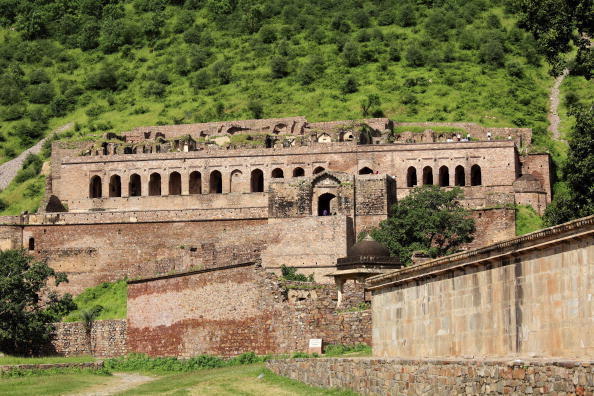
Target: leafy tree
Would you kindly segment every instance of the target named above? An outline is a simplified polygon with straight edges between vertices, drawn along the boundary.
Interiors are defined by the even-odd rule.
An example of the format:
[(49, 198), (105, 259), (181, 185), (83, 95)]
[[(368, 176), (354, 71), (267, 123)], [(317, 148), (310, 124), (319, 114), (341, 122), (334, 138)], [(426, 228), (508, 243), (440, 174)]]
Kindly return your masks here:
[(348, 76), (345, 81), (341, 89), (341, 90), (343, 94), (349, 94), (354, 93), (358, 91), (358, 85), (356, 79), (352, 76)]
[(77, 308), (69, 294), (61, 296), (53, 291), (48, 291), (47, 286), (49, 278), (55, 278), (55, 286), (67, 281), (66, 274), (55, 271), (45, 263), (36, 261), (22, 250), (8, 250), (0, 252), (0, 351), (20, 355), (31, 355), (39, 353), (41, 348), (49, 342), (54, 328), (53, 323), (60, 320), (64, 315)]
[(271, 76), (274, 78), (282, 78), (288, 75), (288, 63), (286, 57), (280, 56), (274, 56), (271, 60), (270, 66), (271, 68)]
[(49, 104), (55, 96), (55, 91), (53, 85), (48, 83), (42, 83), (44, 84), (34, 85), (30, 86), (28, 90), (28, 94), (30, 102), (38, 104)]
[(482, 44), (479, 50), (479, 58), (481, 62), (489, 64), (495, 66), (499, 67), (504, 65), (505, 59), (505, 53), (503, 45), (499, 40), (495, 39), (490, 39)]
[(95, 320), (99, 317), (101, 313), (104, 309), (104, 307), (100, 305), (96, 305), (89, 309), (83, 310), (80, 313), (80, 318), (84, 325), (86, 337), (90, 352), (93, 353), (94, 349), (92, 343), (92, 331)]
[(544, 220), (549, 225), (554, 225), (574, 219), (594, 214), (594, 106), (577, 106), (572, 109), (572, 113), (577, 119), (570, 135), (568, 157), (563, 169), (563, 173), (569, 191), (565, 194), (559, 194), (545, 211)]
[(87, 75), (86, 79), (85, 84), (87, 88), (100, 90), (104, 89), (115, 90), (118, 88), (118, 80), (117, 71), (116, 67), (110, 64), (103, 64), (99, 69), (92, 72)]
[(343, 54), (346, 64), (350, 67), (354, 67), (360, 64), (360, 53), (359, 46), (353, 42), (349, 42), (345, 44), (343, 50)]
[(420, 43), (416, 42), (411, 42), (408, 46), (405, 53), (405, 57), (407, 62), (409, 66), (418, 67), (424, 66), (427, 61), (427, 55), (424, 50), (420, 47)]
[[(520, 11), (520, 25), (532, 33), (538, 44), (540, 49), (552, 67), (552, 74), (559, 75), (565, 66), (561, 56), (571, 50), (571, 41), (579, 48), (576, 57), (576, 64), (572, 71), (590, 79), (594, 68), (594, 51), (590, 44), (590, 40), (594, 35), (594, 10), (592, 0), (513, 0), (512, 4)], [(574, 35), (575, 30), (578, 34)]]
[(424, 186), (413, 189), (410, 194), (392, 207), (390, 217), (380, 223), (379, 227), (370, 232), (371, 236), (377, 241), (384, 244), (390, 251), (392, 255), (399, 257), (402, 263), (406, 265), (411, 264), (411, 256), (414, 251), (423, 251), (435, 258), (456, 252), (463, 243), (472, 242), (475, 229), (475, 224), (469, 212), (460, 205), (459, 201), (462, 197), (462, 192), (460, 188), (455, 188), (451, 190), (443, 190), (436, 186)]
[(264, 109), (263, 111), (263, 106), (261, 102), (256, 100), (251, 100), (248, 104), (248, 110), (252, 115), (255, 119), (261, 119), (263, 115)]
[(362, 101), (361, 102), (361, 110), (364, 117), (368, 116), (371, 112), (373, 109), (377, 110), (381, 104), (381, 100), (377, 94), (370, 94)]
[(406, 27), (415, 26), (417, 21), (416, 20), (416, 14), (414, 6), (411, 4), (406, 4), (402, 6), (397, 14), (396, 21), (400, 26)]
[(208, 70), (204, 69), (202, 69), (195, 73), (191, 81), (191, 86), (197, 91), (208, 87), (211, 81), (211, 76)]
[(220, 60), (214, 63), (212, 67), (214, 75), (219, 79), (220, 84), (224, 85), (230, 83), (232, 78), (232, 71), (231, 69), (232, 65), (229, 60), (225, 59), (224, 60)]

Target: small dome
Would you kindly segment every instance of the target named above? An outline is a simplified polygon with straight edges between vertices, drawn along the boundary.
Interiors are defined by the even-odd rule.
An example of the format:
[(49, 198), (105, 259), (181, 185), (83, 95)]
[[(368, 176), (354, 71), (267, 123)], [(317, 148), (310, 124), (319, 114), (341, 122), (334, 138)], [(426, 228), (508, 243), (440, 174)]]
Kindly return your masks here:
[(373, 239), (371, 236), (367, 235), (364, 239), (360, 241), (355, 244), (348, 250), (347, 255), (349, 257), (359, 257), (363, 256), (368, 257), (389, 257), (390, 253), (388, 249), (383, 245)]

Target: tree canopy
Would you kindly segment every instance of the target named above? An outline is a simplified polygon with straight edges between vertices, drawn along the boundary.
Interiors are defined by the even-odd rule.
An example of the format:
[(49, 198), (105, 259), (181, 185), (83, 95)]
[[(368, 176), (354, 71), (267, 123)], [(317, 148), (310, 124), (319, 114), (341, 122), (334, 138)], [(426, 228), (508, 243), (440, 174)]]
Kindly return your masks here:
[(36, 261), (22, 250), (0, 251), (0, 351), (13, 354), (24, 355), (36, 354), (50, 341), (54, 322), (58, 321), (66, 314), (77, 307), (68, 293), (61, 296), (47, 287), (48, 279), (53, 278), (56, 286), (63, 282), (67, 282), (66, 274), (55, 271), (44, 262)]
[(571, 111), (576, 118), (576, 122), (572, 130), (569, 143), (569, 150), (567, 160), (563, 167), (563, 174), (568, 190), (558, 194), (550, 206), (546, 208), (544, 219), (546, 224), (551, 226), (582, 217), (594, 214), (594, 106), (577, 106)]
[(456, 252), (463, 243), (472, 242), (475, 229), (475, 223), (469, 212), (460, 205), (459, 201), (462, 197), (462, 192), (460, 188), (455, 188), (451, 190), (443, 190), (436, 186), (424, 186), (413, 189), (410, 194), (392, 207), (390, 217), (380, 223), (379, 227), (370, 232), (371, 236), (377, 241), (384, 244), (390, 251), (393, 256), (399, 257), (402, 263), (406, 265), (411, 264), (411, 254), (416, 251), (422, 251), (433, 257), (442, 256)]
[(553, 68), (553, 74), (560, 74), (565, 65), (560, 56), (570, 51), (572, 42), (578, 49), (573, 70), (575, 74), (582, 75), (589, 80), (594, 69), (594, 53), (590, 45), (590, 39), (594, 32), (594, 2), (590, 0), (513, 0), (513, 3), (520, 9), (520, 24), (534, 35), (542, 51)]

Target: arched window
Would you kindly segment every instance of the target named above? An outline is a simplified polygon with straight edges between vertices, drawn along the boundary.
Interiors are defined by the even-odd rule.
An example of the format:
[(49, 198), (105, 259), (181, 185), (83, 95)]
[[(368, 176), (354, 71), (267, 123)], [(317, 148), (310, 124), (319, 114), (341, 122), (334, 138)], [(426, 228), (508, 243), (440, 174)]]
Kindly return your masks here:
[(318, 199), (318, 216), (325, 216), (333, 214), (336, 212), (336, 208), (334, 206), (336, 195), (329, 193), (325, 193), (320, 195)]
[(251, 188), (250, 192), (263, 192), (264, 190), (264, 177), (263, 173), (260, 169), (256, 169), (251, 172), (251, 184), (250, 182)]
[(441, 166), (439, 169), (439, 185), (443, 187), (448, 186), (449, 186), (449, 170), (447, 166)]
[(465, 171), (463, 166), (459, 165), (455, 167), (455, 185), (458, 186), (465, 186)]
[(241, 171), (237, 169), (230, 173), (230, 187), (229, 191), (232, 192), (241, 192), (242, 179), (242, 175), (243, 175)]
[(110, 177), (109, 188), (109, 197), (121, 197), (121, 179), (119, 175), (113, 175)]
[(293, 177), (300, 177), (305, 175), (305, 172), (303, 168), (299, 167), (298, 167), (293, 170)]
[(432, 185), (433, 183), (433, 177), (432, 168), (429, 166), (427, 166), (423, 168), (423, 184), (426, 185)]
[(180, 173), (176, 172), (172, 172), (169, 177), (169, 195), (181, 195), (182, 186), (181, 185), (181, 177)]
[(90, 183), (89, 194), (90, 198), (101, 198), (102, 196), (102, 184), (101, 177), (97, 176), (93, 176), (90, 181)]
[(471, 168), (471, 186), (477, 186), (482, 185), (482, 177), (481, 170), (480, 166), (475, 164)]
[(130, 176), (129, 183), (129, 196), (133, 197), (136, 196), (140, 196), (141, 194), (141, 177), (137, 174), (133, 174)]
[(189, 193), (192, 194), (201, 194), (202, 192), (202, 186), (201, 173), (198, 171), (194, 171), (190, 173), (189, 180)]
[(272, 171), (271, 176), (273, 178), (284, 178), (284, 173), (282, 169), (280, 168), (276, 168)]
[(149, 196), (160, 196), (161, 194), (161, 175), (157, 173), (154, 173), (150, 175), (149, 182)]
[(35, 239), (32, 237), (30, 237), (28, 241), (28, 250), (32, 251), (35, 250)]
[(407, 173), (407, 187), (413, 187), (417, 185), (417, 175), (416, 168), (411, 166), (411, 167), (408, 168)]
[(210, 173), (209, 186), (209, 193), (214, 194), (218, 194), (222, 193), (222, 176), (220, 172), (217, 170), (215, 170)]
[(373, 170), (368, 167), (364, 167), (359, 170), (359, 175), (362, 175), (373, 174)]
[(314, 169), (313, 174), (317, 174), (325, 171), (325, 168), (320, 166)]

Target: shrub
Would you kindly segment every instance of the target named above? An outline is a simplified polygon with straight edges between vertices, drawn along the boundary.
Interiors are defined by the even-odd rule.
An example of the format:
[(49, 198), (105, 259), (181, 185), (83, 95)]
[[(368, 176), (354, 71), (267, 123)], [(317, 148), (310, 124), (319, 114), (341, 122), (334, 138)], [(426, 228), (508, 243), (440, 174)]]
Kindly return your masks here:
[(405, 57), (407, 62), (409, 66), (418, 67), (424, 66), (427, 61), (427, 56), (425, 52), (421, 49), (418, 43), (410, 43), (406, 50)]
[(108, 89), (113, 91), (117, 89), (118, 85), (118, 81), (117, 70), (115, 66), (108, 64), (103, 64), (99, 69), (88, 74), (86, 78), (85, 84), (86, 88), (99, 90)]
[(29, 76), (29, 80), (30, 84), (36, 85), (44, 83), (49, 83), (50, 79), (45, 70), (41, 69), (36, 69), (31, 72)]
[(42, 83), (42, 84), (30, 86), (28, 92), (29, 99), (32, 103), (41, 104), (49, 104), (55, 95), (54, 86), (48, 83)]
[(190, 84), (195, 90), (199, 90), (207, 88), (209, 86), (211, 78), (210, 74), (207, 69), (202, 69), (195, 73), (192, 79)]
[(358, 85), (356, 79), (352, 76), (348, 76), (343, 85), (341, 90), (343, 94), (347, 94), (354, 93), (358, 91)]
[(214, 63), (212, 67), (213, 69), (213, 73), (219, 80), (220, 84), (224, 85), (230, 83), (232, 78), (232, 69), (231, 71), (232, 66), (229, 60), (225, 59), (226, 60), (220, 60)]
[(270, 44), (275, 42), (277, 38), (276, 32), (273, 26), (267, 25), (261, 28), (258, 34), (259, 39), (262, 43), (269, 44)]
[(4, 211), (8, 206), (8, 204), (5, 200), (0, 198), (0, 211)]
[(396, 21), (400, 26), (406, 27), (415, 26), (416, 24), (416, 18), (415, 9), (413, 5), (409, 4), (404, 4), (406, 5), (402, 6), (397, 14)]
[(360, 61), (360, 53), (359, 46), (353, 42), (349, 42), (344, 45), (343, 51), (343, 56), (348, 67), (353, 67), (359, 65)]
[(283, 264), (281, 267), (282, 278), (286, 280), (293, 281), (308, 282), (312, 282), (314, 281), (313, 277), (313, 273), (308, 276), (307, 276), (303, 274), (298, 274), (297, 272), (297, 268), (293, 267), (290, 267)]
[(510, 61), (506, 64), (506, 70), (507, 72), (511, 77), (520, 78), (520, 79), (524, 77), (524, 71), (521, 64), (518, 62), (514, 60)]
[(286, 57), (280, 56), (273, 56), (270, 63), (271, 71), (271, 76), (274, 78), (281, 78), (285, 77), (288, 73), (288, 63)]
[(147, 85), (145, 86), (144, 91), (145, 94), (150, 96), (163, 97), (165, 94), (166, 88), (164, 84), (154, 81), (149, 81)]
[(21, 119), (24, 115), (26, 111), (26, 106), (25, 106), (21, 104), (17, 104), (13, 105), (7, 106), (6, 107), (2, 109), (2, 119), (5, 121), (10, 121), (17, 120)]
[(248, 107), (248, 110), (256, 120), (262, 118), (263, 112), (263, 106), (260, 101), (252, 100), (248, 103), (247, 109)]
[(495, 66), (499, 67), (503, 65), (505, 60), (505, 54), (504, 50), (503, 45), (499, 40), (495, 39), (490, 39), (485, 42), (480, 46), (479, 53), (479, 58), (481, 62), (489, 64)]

